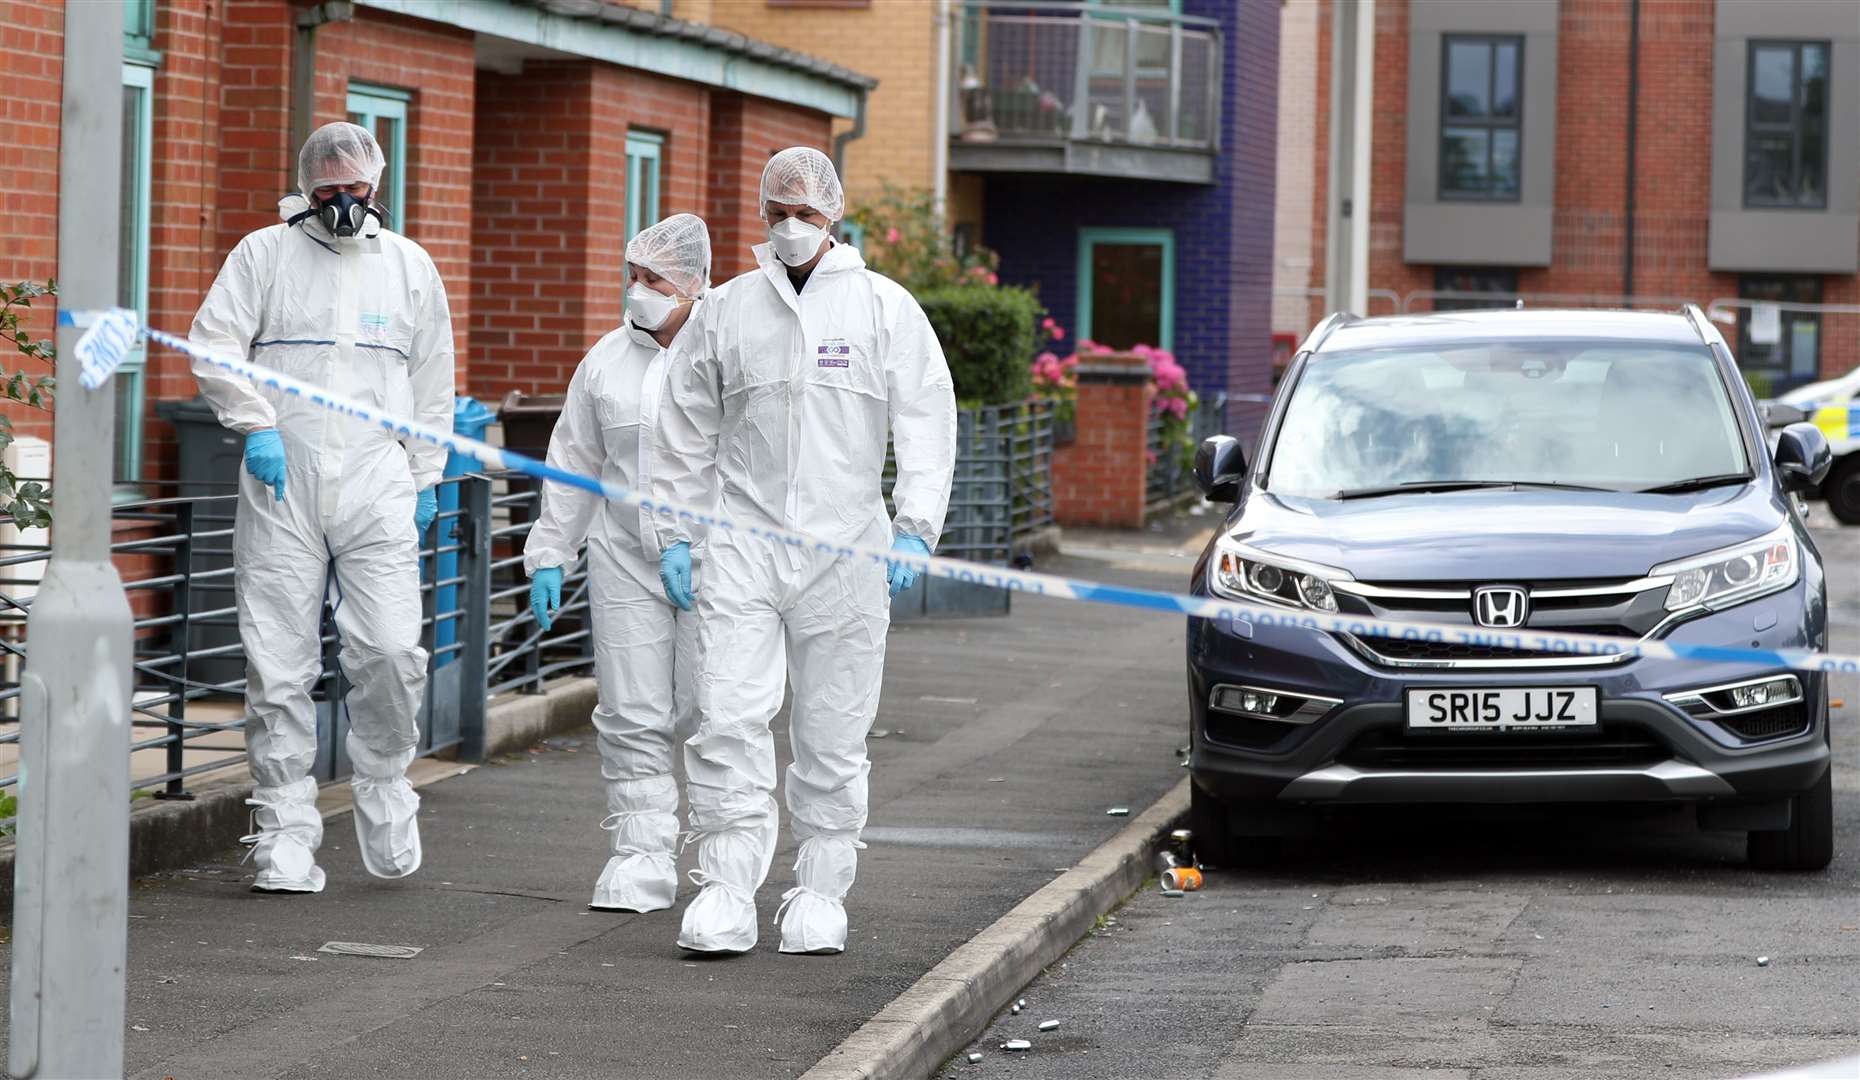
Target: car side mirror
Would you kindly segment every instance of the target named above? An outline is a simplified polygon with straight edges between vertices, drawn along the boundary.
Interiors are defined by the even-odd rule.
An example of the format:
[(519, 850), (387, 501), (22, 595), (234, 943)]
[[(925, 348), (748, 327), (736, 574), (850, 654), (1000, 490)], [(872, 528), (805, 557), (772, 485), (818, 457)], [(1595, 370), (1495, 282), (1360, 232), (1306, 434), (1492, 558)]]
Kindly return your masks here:
[(1809, 491), (1819, 487), (1831, 468), (1832, 450), (1825, 436), (1814, 424), (1794, 423), (1783, 428), (1779, 434), (1774, 454), (1774, 462), (1786, 491)]
[(1193, 469), (1196, 480), (1207, 498), (1214, 501), (1233, 502), (1237, 500), (1240, 482), (1246, 471), (1244, 453), (1238, 440), (1225, 434), (1207, 437), (1197, 448)]

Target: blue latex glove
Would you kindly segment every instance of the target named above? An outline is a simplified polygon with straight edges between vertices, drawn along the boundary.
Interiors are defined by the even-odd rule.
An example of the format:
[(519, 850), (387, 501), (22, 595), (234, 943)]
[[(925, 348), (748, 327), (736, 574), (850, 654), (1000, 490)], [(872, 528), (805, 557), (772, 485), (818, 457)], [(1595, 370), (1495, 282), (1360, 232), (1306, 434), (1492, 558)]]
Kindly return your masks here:
[(264, 429), (247, 434), (244, 449), (244, 460), (247, 470), (263, 484), (273, 488), (276, 501), (283, 502), (285, 489), (285, 457), (281, 435), (274, 429)]
[(668, 600), (682, 610), (689, 611), (694, 609), (692, 581), (692, 561), (688, 542), (680, 541), (665, 549), (660, 557), (660, 576)]
[(538, 568), (532, 577), (530, 593), (531, 610), (541, 630), (547, 631), (551, 628), (554, 616), (560, 609), (563, 572), (559, 567)]
[(418, 492), (415, 515), (416, 535), (423, 540), (438, 513), (438, 507), (435, 487)]
[[(920, 572), (918, 567), (894, 560), (887, 560), (887, 577), (890, 587), (890, 596), (894, 597), (914, 584)], [(929, 557), (931, 553), (927, 545), (922, 539), (910, 534), (899, 534), (891, 546), (891, 550), (917, 557)]]

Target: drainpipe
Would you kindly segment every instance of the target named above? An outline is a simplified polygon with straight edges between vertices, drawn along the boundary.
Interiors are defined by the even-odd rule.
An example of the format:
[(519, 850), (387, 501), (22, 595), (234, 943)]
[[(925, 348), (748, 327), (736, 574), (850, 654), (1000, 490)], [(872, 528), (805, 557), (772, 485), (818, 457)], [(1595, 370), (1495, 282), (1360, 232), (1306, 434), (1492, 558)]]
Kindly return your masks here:
[(1376, 46), (1375, 0), (1358, 0), (1356, 7), (1354, 104), (1351, 200), (1353, 209), (1351, 235), (1351, 269), (1349, 310), (1367, 316), (1369, 244), (1371, 221), (1371, 159), (1373, 123), (1374, 62)]
[(845, 155), (847, 144), (864, 136), (866, 127), (868, 88), (860, 88), (854, 121), (852, 128), (834, 138), (832, 159), (836, 171), (844, 182), (846, 174), (845, 169)]
[(351, 21), (354, 13), (352, 0), (325, 0), (296, 13), (291, 62), (291, 154), (301, 147), (311, 133), (315, 114), (316, 29), (326, 23)]
[(1630, 32), (1627, 80), (1626, 166), (1625, 187), (1623, 281), (1622, 290), (1631, 308), (1634, 289), (1635, 214), (1637, 150), (1638, 54), (1638, 31), (1640, 0), (1630, 0)]
[(948, 143), (950, 137), (951, 27), (951, 0), (939, 0), (935, 21), (936, 45), (936, 64), (932, 176), (933, 200), (934, 211), (939, 218), (946, 218)]

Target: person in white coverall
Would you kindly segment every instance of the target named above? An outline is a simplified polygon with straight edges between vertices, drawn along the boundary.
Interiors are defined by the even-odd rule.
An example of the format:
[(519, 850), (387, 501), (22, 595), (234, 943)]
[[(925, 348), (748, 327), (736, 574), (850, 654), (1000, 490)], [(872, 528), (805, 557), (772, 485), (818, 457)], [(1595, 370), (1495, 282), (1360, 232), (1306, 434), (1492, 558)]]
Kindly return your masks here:
[[(542, 515), (528, 534), (523, 565), (532, 578), (532, 606), (540, 626), (547, 630), (561, 601), (562, 569), (574, 561), (585, 538), (598, 700), (593, 716), (601, 756), (612, 853), (595, 886), (591, 908), (650, 912), (670, 907), (675, 896), (679, 792), (673, 773), (673, 752), (695, 725), (697, 615), (681, 611), (664, 597), (658, 576), (659, 549), (645, 511), (580, 488), (552, 483), (545, 488)], [(650, 484), (652, 453), (670, 351), (697, 337), (697, 310), (709, 284), (710, 248), (706, 224), (693, 214), (678, 214), (641, 231), (625, 248), (630, 280), (624, 324), (598, 341), (576, 370), (548, 447), (547, 464), (635, 490)]]
[[(248, 666), (246, 738), (256, 789), (252, 795), (257, 891), (321, 892), (325, 875), (314, 859), (323, 834), (311, 769), (317, 753), (317, 717), (310, 694), (320, 669), (320, 614), (326, 595), (334, 610), (345, 678), (355, 826), (364, 866), (377, 877), (400, 878), (419, 868), (418, 798), (404, 775), (416, 751), (429, 654), (421, 647), (417, 538), (433, 520), (446, 451), (331, 412), (301, 397), (262, 393), (245, 378), (196, 359), (193, 373), (222, 425), (246, 438), (234, 533), (234, 584), (239, 626)], [(371, 133), (353, 124), (333, 123), (314, 131), (299, 153), (299, 193), (280, 200), (281, 223), (250, 233), (233, 249), (193, 322), (190, 339), (197, 346), (268, 367), (443, 430), (451, 430), (455, 356), (447, 297), (433, 262), (420, 246), (384, 228), (373, 198), (385, 161)]]
[[(933, 550), (947, 509), (955, 453), (956, 413), (951, 379), (941, 348), (921, 308), (904, 288), (867, 268), (855, 248), (834, 243), (825, 230), (843, 214), (843, 194), (830, 160), (814, 149), (793, 147), (772, 157), (762, 175), (760, 198), (771, 241), (753, 248), (758, 267), (714, 291), (703, 314), (703, 345), (682, 353), (661, 427), (664, 454), (652, 477), (655, 496), (702, 509), (709, 504), (706, 467), (714, 461), (722, 497), (717, 512), (735, 528), (710, 530), (704, 580), (694, 595), (701, 626), (700, 720), (684, 751), (701, 890), (684, 914), (679, 944), (688, 950), (727, 953), (753, 949), (758, 937), (754, 893), (767, 876), (776, 840), (775, 759), (769, 726), (792, 682), (792, 763), (784, 792), (799, 843), (795, 887), (787, 892), (779, 918), (783, 953), (836, 953), (846, 947), (844, 899), (853, 882), (867, 808), (867, 738), (878, 704), (891, 596), (912, 582), (913, 564), (835, 555), (750, 536), (749, 527), (766, 524), (920, 557)], [(692, 602), (688, 545), (696, 537), (683, 519), (660, 516), (662, 577), (674, 602)], [(896, 447), (895, 518), (888, 518), (881, 486), (888, 431)]]

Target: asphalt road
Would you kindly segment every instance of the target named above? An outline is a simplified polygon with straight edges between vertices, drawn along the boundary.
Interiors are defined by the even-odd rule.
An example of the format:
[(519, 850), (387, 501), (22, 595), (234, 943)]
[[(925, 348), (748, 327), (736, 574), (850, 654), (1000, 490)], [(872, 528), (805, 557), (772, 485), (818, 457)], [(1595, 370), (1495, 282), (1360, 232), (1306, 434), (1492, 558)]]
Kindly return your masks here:
[[(1294, 860), (1273, 870), (1210, 873), (1204, 891), (1170, 899), (1148, 887), (1025, 991), (1026, 1011), (1005, 1014), (939, 1074), (946, 1080), (982, 1076), (1076, 1080), (1143, 1077), (1237, 1080), (1578, 1080), (1731, 1077), (1860, 1053), (1860, 776), (1853, 749), (1860, 744), (1860, 693), (1849, 676), (1833, 689), (1846, 706), (1834, 713), (1837, 860), (1813, 876), (1764, 874), (1745, 868), (1740, 834), (1700, 834), (1678, 814), (1626, 821), (1612, 814), (1515, 816), (1385, 809), (1345, 817)], [(1835, 649), (1860, 652), (1860, 529), (1831, 528), (1824, 508), (1812, 514), (1829, 573)], [(1031, 1052), (1004, 1053), (999, 1044), (1019, 1037), (1033, 1042)]]

